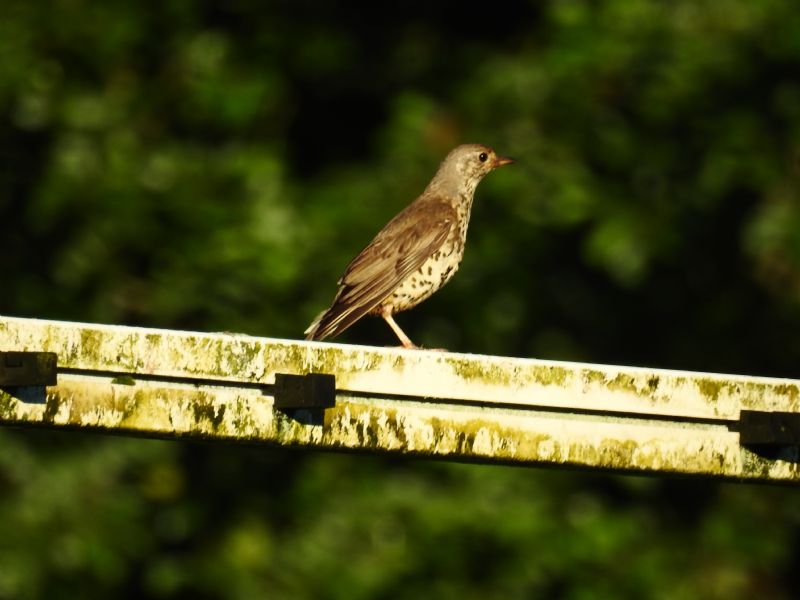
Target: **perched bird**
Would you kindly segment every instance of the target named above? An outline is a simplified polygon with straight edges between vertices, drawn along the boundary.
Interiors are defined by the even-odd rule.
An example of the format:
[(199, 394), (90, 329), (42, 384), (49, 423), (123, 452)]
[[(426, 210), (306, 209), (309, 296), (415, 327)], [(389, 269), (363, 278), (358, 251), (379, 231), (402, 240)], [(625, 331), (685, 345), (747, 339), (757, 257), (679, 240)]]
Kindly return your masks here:
[(483, 177), (495, 168), (512, 163), (513, 159), (497, 156), (490, 147), (478, 144), (465, 144), (455, 148), (446, 156), (432, 180), (419, 197), (392, 219), (350, 263), (338, 282), (339, 288), (330, 308), (320, 313), (305, 332), (307, 340), (319, 340), (341, 333), (364, 315), (379, 315), (388, 323), (406, 349), (416, 347), (392, 318), (395, 313), (412, 308), (429, 297), (451, 279), (462, 260), (474, 191)]

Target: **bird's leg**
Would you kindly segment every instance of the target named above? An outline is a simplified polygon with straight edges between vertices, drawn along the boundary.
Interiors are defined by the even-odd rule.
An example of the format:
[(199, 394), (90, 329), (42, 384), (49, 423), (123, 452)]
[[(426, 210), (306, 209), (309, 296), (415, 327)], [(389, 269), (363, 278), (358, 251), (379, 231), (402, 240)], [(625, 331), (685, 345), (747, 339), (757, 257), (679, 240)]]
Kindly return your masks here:
[(387, 308), (383, 308), (381, 311), (381, 315), (397, 336), (399, 339), (403, 347), (409, 349), (416, 349), (417, 347), (402, 330), (393, 319), (391, 311)]

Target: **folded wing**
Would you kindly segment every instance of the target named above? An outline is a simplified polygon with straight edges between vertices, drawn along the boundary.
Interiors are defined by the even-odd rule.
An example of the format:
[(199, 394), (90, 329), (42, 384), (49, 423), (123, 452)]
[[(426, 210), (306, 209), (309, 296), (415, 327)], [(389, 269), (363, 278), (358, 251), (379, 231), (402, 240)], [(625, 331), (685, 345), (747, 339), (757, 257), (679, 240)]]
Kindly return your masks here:
[(370, 243), (351, 262), (339, 282), (340, 287), (331, 307), (319, 315), (306, 331), (306, 339), (319, 340), (339, 334), (386, 299), (407, 277), (419, 269), (428, 258), (441, 248), (455, 226), (456, 214), (451, 205), (435, 197), (425, 197), (408, 206), (383, 228)]

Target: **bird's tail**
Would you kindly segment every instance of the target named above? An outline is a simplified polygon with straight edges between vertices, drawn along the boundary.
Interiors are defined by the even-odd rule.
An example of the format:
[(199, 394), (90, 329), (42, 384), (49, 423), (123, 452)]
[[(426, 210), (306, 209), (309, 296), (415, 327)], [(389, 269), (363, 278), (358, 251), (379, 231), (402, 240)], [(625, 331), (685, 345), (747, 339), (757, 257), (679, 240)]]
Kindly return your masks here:
[(332, 306), (318, 315), (305, 331), (307, 340), (321, 340), (339, 335), (362, 317), (370, 312), (380, 300), (375, 300), (367, 304), (353, 304), (341, 301), (339, 295)]
[(316, 337), (318, 331), (320, 327), (321, 321), (328, 311), (324, 310), (317, 315), (309, 326), (304, 332), (306, 336), (306, 340), (324, 339), (325, 336)]

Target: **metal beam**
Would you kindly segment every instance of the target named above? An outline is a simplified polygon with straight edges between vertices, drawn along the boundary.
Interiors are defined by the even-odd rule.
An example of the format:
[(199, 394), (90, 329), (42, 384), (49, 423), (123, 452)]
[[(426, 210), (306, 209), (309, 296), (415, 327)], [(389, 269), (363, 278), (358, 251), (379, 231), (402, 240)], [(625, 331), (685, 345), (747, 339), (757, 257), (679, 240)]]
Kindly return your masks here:
[[(800, 381), (638, 368), (259, 338), (239, 334), (187, 332), (0, 317), (0, 351), (50, 351), (58, 354), (58, 383), (47, 388), (0, 388), (0, 424), (72, 428), (172, 438), (184, 437), (426, 456), (459, 460), (609, 469), (631, 472), (687, 474), (750, 480), (800, 482), (800, 454), (797, 443), (744, 447), (740, 439), (740, 410), (796, 415), (800, 410)], [(324, 373), (335, 376), (336, 404), (328, 409), (277, 410), (274, 405), (276, 374)]]

